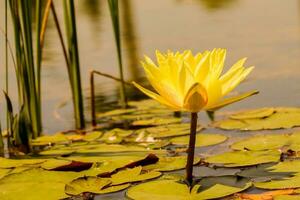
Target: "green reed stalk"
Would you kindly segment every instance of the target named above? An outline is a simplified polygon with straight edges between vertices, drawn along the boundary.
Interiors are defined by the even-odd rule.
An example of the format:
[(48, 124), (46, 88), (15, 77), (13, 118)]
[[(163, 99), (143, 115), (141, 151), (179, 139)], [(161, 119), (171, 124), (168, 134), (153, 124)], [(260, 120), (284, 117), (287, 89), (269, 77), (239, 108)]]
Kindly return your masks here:
[(42, 4), (41, 0), (36, 0), (36, 38), (36, 67), (37, 73), (36, 77), (37, 89), (39, 101), (41, 101), (41, 71), (42, 53), (41, 39), (40, 37), (42, 21)]
[(32, 12), (32, 0), (21, 1), (15, 0), (9, 0), (14, 30), (15, 42), (16, 66), (15, 70), (18, 83), (19, 100), (19, 104), (24, 106), (24, 113), (26, 113), (27, 120), (30, 124), (32, 128), (32, 137), (35, 138), (39, 136), (42, 128), (41, 113), (41, 108), (40, 95), (38, 89), (38, 80), (41, 78), (36, 78), (39, 76), (36, 71), (34, 59), (34, 53), (32, 35), (32, 20), (31, 16)]
[(2, 134), (2, 130), (1, 123), (0, 124), (0, 156), (2, 156), (3, 158), (4, 154), (4, 143)]
[(123, 108), (126, 108), (128, 106), (127, 103), (126, 93), (125, 89), (124, 78), (122, 60), (121, 43), (120, 34), (119, 15), (119, 11), (118, 0), (108, 0), (108, 4), (109, 4), (111, 18), (113, 26), (115, 41), (117, 50), (118, 60), (119, 70), (121, 82), (120, 83), (120, 92), (121, 104)]
[(76, 127), (81, 129), (85, 127), (84, 112), (81, 82), (80, 68), (79, 59), (78, 47), (77, 34), (76, 22), (74, 2), (73, 0), (64, 0), (64, 13), (66, 33), (67, 38), (68, 50), (68, 54), (69, 64), (68, 68), (69, 74), (69, 78), (71, 83), (71, 87), (72, 93)]

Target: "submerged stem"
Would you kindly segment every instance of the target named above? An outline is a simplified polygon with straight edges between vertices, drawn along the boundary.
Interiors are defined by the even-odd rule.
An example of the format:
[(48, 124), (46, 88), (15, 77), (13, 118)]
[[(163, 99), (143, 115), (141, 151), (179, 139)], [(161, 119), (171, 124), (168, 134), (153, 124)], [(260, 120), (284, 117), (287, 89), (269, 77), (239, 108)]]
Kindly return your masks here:
[(197, 114), (198, 113), (195, 112), (191, 113), (191, 118), (190, 135), (189, 146), (187, 151), (188, 153), (186, 169), (186, 181), (190, 184), (188, 185), (192, 185), (193, 179), (193, 168), (194, 158), (195, 144), (196, 138), (197, 120)]

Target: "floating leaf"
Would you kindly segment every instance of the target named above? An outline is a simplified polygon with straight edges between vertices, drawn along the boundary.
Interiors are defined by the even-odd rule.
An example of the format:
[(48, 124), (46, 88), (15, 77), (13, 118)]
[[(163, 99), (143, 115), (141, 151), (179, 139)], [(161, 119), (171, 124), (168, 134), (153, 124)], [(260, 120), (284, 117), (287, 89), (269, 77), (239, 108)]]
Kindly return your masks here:
[[(231, 148), (235, 150), (243, 150), (245, 149), (250, 150), (254, 150), (258, 151), (260, 150), (279, 149), (285, 145), (289, 145), (292, 142), (294, 138), (291, 138), (290, 135), (284, 134), (282, 135), (281, 133), (280, 135), (276, 134), (277, 135), (274, 134), (270, 135), (260, 135), (251, 137), (235, 143), (231, 145)], [(300, 144), (300, 139), (299, 142)]]
[(50, 150), (45, 150), (38, 153), (41, 155), (49, 155), (56, 156), (65, 155), (69, 155), (75, 152), (75, 150), (67, 149), (48, 149)]
[[(186, 156), (178, 156), (174, 157), (160, 157), (158, 162), (154, 164), (150, 165), (147, 165), (142, 168), (145, 170), (151, 170), (164, 172), (169, 171), (177, 170), (185, 168), (186, 164), (187, 158)], [(200, 162), (200, 158), (194, 158), (194, 164), (196, 164)]]
[(259, 118), (263, 118), (267, 117), (271, 115), (275, 112), (275, 109), (273, 108), (261, 108), (257, 109), (251, 110), (239, 112), (234, 114), (229, 117), (232, 119), (248, 119)]
[(41, 165), (42, 168), (48, 170), (52, 170), (58, 167), (59, 167), (71, 164), (73, 162), (69, 160), (55, 159), (49, 159), (47, 160), (43, 163)]
[(47, 145), (51, 144), (62, 143), (68, 143), (69, 141), (70, 140), (66, 137), (67, 136), (61, 133), (56, 133), (58, 134), (51, 135), (47, 135), (39, 137), (33, 140), (32, 140), (31, 144), (37, 146)]
[(221, 164), (225, 166), (226, 167), (235, 167), (248, 166), (260, 164), (264, 163), (277, 162), (280, 160), (280, 152), (275, 150), (270, 150), (268, 151), (238, 151), (228, 152), (217, 155), (212, 156), (205, 159), (206, 162), (214, 164)]
[(169, 118), (162, 118), (158, 117), (154, 118), (154, 117), (150, 119), (140, 120), (138, 120), (133, 122), (132, 125), (137, 126), (145, 126), (162, 125), (176, 123), (177, 123), (181, 122), (181, 118), (177, 118), (173, 117)]
[(291, 172), (300, 173), (300, 160), (286, 160), (283, 162), (279, 162), (279, 163), (268, 168), (270, 170), (272, 170), (272, 172)]
[(95, 177), (80, 177), (82, 178), (78, 178), (72, 181), (65, 186), (65, 193), (69, 195), (78, 195), (85, 192), (88, 192), (96, 194), (100, 194), (101, 189), (110, 184), (112, 182), (108, 179), (101, 178)]
[(150, 172), (142, 174), (141, 173), (142, 167), (140, 166), (138, 167), (137, 167), (130, 169), (129, 168), (118, 172), (118, 173), (112, 175), (111, 177), (112, 185), (118, 185), (126, 183), (135, 182), (151, 179), (155, 178), (160, 176), (162, 174), (159, 172)]
[(26, 166), (38, 165), (46, 161), (44, 160), (46, 159), (9, 159), (1, 157), (0, 158), (0, 168), (13, 168), (17, 167)]
[[(287, 109), (281, 108), (275, 108), (275, 112), (272, 114), (266, 117), (262, 118), (253, 118), (253, 112), (255, 113), (256, 111), (248, 111), (248, 115), (250, 113), (250, 118), (246, 118), (247, 114), (245, 111), (243, 114), (243, 119), (239, 120), (240, 119), (228, 119), (217, 122), (215, 125), (220, 128), (229, 130), (233, 129), (248, 130), (257, 130), (270, 129), (291, 128), (296, 126), (300, 126), (300, 112), (299, 108), (292, 109), (292, 108)], [(232, 117), (235, 118), (237, 117)]]
[(255, 187), (265, 189), (284, 189), (295, 188), (299, 188), (300, 186), (300, 175), (296, 175), (296, 176), (289, 177), (281, 180), (273, 180), (266, 182), (260, 182), (254, 183)]
[(184, 200), (188, 199), (193, 200), (199, 200), (219, 198), (230, 195), (237, 192), (241, 191), (251, 186), (251, 184), (247, 184), (244, 188), (239, 188), (228, 186), (218, 184), (213, 186), (210, 188), (199, 193), (197, 193), (197, 189), (202, 186), (198, 185), (194, 186), (191, 192), (189, 188), (186, 184), (178, 182), (174, 180), (158, 180), (154, 181), (148, 182), (129, 188), (126, 194), (129, 198), (136, 200), (142, 199), (145, 200)]
[[(162, 138), (180, 136), (189, 135), (190, 133), (190, 124), (188, 123), (181, 123), (179, 124), (174, 124), (159, 126), (151, 127), (146, 129), (151, 135), (154, 138)], [(199, 126), (197, 127), (197, 131), (199, 131), (203, 129), (203, 127)]]
[(64, 188), (65, 184), (63, 183), (44, 182), (42, 183), (38, 182), (34, 182), (22, 183), (14, 182), (16, 183), (6, 183), (0, 184), (0, 195), (1, 199), (6, 200), (13, 200), (17, 199), (28, 200), (40, 200), (41, 198), (44, 200), (50, 200), (63, 199), (69, 197), (64, 193)]
[(111, 117), (117, 115), (132, 113), (136, 111), (136, 109), (117, 109), (103, 113), (97, 114), (97, 117), (101, 118), (104, 117)]
[[(219, 134), (210, 134), (198, 133), (196, 137), (196, 147), (200, 147), (213, 145), (224, 142), (227, 138), (226, 136)], [(188, 145), (189, 141), (189, 136), (183, 136), (179, 137), (173, 138), (170, 140), (172, 144), (179, 145)]]
[(46, 200), (61, 199), (67, 197), (64, 192), (65, 184), (78, 177), (80, 174), (73, 172), (61, 172), (49, 171), (43, 170), (39, 168), (32, 168), (34, 169), (27, 170), (20, 173), (12, 174), (6, 176), (0, 180), (0, 195), (1, 199), (13, 200), (17, 197), (21, 197), (22, 199), (29, 200), (38, 200), (42, 197)]
[(94, 132), (89, 132), (85, 134), (87, 135), (84, 135), (83, 140), (86, 141), (93, 141), (101, 137), (103, 133), (99, 131), (92, 131)]

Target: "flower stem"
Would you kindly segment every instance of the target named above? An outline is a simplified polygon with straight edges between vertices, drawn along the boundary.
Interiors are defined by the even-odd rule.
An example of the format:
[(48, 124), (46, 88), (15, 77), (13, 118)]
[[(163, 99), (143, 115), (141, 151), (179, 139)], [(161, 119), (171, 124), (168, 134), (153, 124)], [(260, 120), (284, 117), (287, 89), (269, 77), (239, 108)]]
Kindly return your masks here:
[(197, 119), (197, 114), (198, 113), (194, 112), (192, 113), (191, 114), (191, 120), (190, 133), (190, 137), (188, 151), (187, 151), (188, 153), (186, 169), (186, 181), (190, 184), (188, 185), (192, 185), (193, 179), (193, 169), (194, 157), (195, 145), (196, 137)]

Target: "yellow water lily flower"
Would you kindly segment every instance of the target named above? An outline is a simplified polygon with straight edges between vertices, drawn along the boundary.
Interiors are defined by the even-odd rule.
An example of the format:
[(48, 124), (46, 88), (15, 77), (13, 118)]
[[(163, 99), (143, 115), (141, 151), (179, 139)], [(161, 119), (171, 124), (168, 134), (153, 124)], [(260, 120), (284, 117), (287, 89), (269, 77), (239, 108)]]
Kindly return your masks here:
[(191, 51), (187, 50), (182, 53), (178, 52), (174, 53), (169, 50), (166, 54), (156, 51), (157, 64), (154, 63), (149, 57), (145, 56), (145, 61), (142, 62), (146, 75), (151, 84), (157, 93), (151, 91), (134, 82), (133, 83), (137, 88), (150, 97), (171, 108), (174, 110), (181, 111), (197, 112), (201, 110), (208, 110), (212, 111), (250, 96), (259, 92), (256, 91), (252, 91), (230, 98), (224, 99), (224, 96), (233, 90), (240, 82), (244, 80), (254, 67), (245, 68), (244, 65), (246, 58), (241, 59), (234, 64), (225, 74), (221, 75), (223, 70), (226, 54), (226, 49), (214, 49), (211, 51), (207, 51), (193, 55)]

